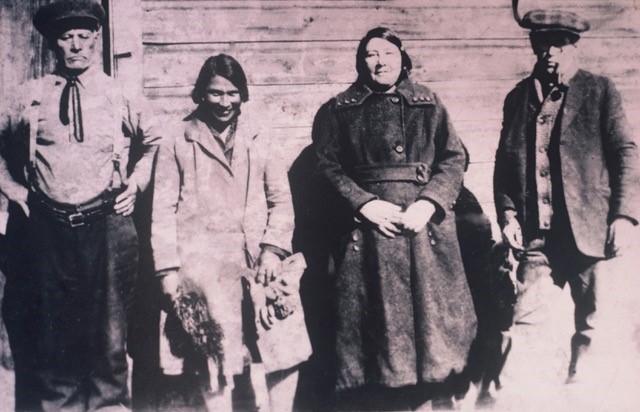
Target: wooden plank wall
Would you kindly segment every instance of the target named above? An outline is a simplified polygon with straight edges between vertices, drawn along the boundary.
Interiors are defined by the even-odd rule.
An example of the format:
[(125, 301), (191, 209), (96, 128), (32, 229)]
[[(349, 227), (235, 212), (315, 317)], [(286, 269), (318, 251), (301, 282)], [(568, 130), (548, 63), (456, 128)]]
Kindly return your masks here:
[[(354, 58), (358, 41), (369, 29), (380, 25), (396, 29), (414, 63), (413, 78), (428, 85), (440, 95), (451, 114), (455, 126), (470, 152), (472, 163), (465, 182), (485, 205), (485, 210), (493, 215), (491, 180), (493, 161), (500, 130), (502, 102), (507, 92), (532, 69), (534, 58), (530, 50), (526, 31), (518, 27), (513, 19), (510, 0), (478, 0), (300, 1), (143, 1), (144, 89), (162, 113), (175, 116), (187, 113), (193, 106), (188, 96), (200, 66), (208, 56), (223, 52), (233, 55), (240, 61), (248, 74), (252, 102), (259, 105), (264, 122), (276, 130), (291, 162), (310, 141), (310, 127), (315, 113), (322, 103), (348, 86), (355, 79)], [(623, 94), (628, 114), (636, 130), (640, 132), (640, 0), (559, 0), (527, 1), (520, 1), (521, 14), (534, 8), (559, 7), (576, 12), (590, 19), (592, 28), (580, 42), (583, 68), (612, 77)]]

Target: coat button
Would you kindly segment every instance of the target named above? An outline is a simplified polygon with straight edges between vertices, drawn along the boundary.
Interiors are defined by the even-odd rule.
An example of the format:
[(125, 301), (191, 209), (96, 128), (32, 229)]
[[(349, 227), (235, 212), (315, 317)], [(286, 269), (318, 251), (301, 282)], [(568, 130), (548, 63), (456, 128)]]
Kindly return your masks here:
[(545, 169), (546, 170), (541, 170), (540, 172), (540, 176), (544, 177), (548, 176), (549, 172)]
[(356, 103), (358, 101), (354, 98), (353, 98), (349, 101), (352, 103)]
[(546, 121), (547, 120), (543, 117), (539, 117), (537, 121), (539, 122), (537, 123), (544, 124)]
[(419, 97), (420, 102), (421, 101), (426, 101), (426, 97), (422, 95)]
[(400, 99), (398, 98), (400, 97), (394, 96), (390, 98), (391, 102), (395, 104), (399, 103)]
[(541, 147), (537, 150), (541, 153), (543, 153), (547, 151), (548, 150), (544, 147)]
[(434, 239), (430, 239), (429, 243), (430, 243), (432, 246), (436, 244), (436, 240)]
[(544, 197), (542, 200), (542, 203), (546, 205), (548, 205), (550, 203), (550, 199), (548, 197)]
[(413, 95), (412, 100), (413, 102), (417, 102), (418, 101), (418, 97), (414, 96)]
[(545, 228), (549, 228), (550, 227), (550, 223), (548, 221), (544, 221), (543, 223), (543, 227)]
[(432, 100), (430, 96), (426, 96), (425, 98), (427, 102), (430, 102)]
[(360, 249), (360, 247), (356, 245), (354, 245), (353, 248), (354, 251), (359, 251)]
[(404, 147), (401, 145), (397, 145), (394, 149), (397, 153), (402, 154), (404, 151)]
[(358, 241), (359, 238), (357, 234), (355, 232), (351, 237), (352, 241)]
[(433, 236), (433, 232), (429, 230), (427, 233), (429, 237)]

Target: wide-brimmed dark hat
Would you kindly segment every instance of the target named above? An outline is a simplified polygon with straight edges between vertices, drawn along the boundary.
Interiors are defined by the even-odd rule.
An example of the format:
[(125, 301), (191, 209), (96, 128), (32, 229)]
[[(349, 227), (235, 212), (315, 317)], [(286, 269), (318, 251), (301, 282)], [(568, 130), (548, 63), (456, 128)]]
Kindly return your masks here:
[(533, 31), (562, 31), (571, 33), (578, 36), (583, 32), (588, 31), (590, 27), (589, 22), (585, 19), (572, 12), (557, 10), (533, 10), (526, 13), (520, 22), (521, 27), (529, 29)]
[(103, 25), (106, 14), (102, 6), (94, 0), (59, 0), (40, 8), (34, 16), (33, 23), (37, 30), (45, 37), (50, 37), (68, 30), (82, 28), (87, 29), (96, 30)]

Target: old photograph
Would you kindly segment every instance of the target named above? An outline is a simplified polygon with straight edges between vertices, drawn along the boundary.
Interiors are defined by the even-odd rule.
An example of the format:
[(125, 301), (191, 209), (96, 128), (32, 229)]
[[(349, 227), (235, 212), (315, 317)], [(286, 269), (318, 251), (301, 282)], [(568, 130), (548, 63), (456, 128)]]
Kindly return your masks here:
[(178, 411), (237, 412), (425, 411), (440, 410), (623, 412), (640, 410), (640, 277), (636, 259), (640, 254), (640, 0), (0, 0), (0, 411)]

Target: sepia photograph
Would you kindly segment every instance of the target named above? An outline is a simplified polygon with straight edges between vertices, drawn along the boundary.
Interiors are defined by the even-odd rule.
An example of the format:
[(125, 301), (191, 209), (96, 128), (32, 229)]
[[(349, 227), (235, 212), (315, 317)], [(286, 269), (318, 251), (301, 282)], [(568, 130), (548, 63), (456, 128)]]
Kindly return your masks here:
[(640, 0), (0, 0), (0, 411), (269, 412), (399, 411), (630, 412), (640, 410), (640, 249)]

